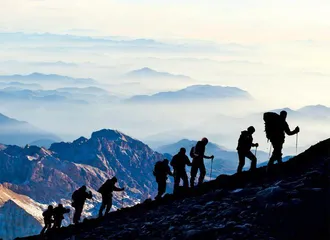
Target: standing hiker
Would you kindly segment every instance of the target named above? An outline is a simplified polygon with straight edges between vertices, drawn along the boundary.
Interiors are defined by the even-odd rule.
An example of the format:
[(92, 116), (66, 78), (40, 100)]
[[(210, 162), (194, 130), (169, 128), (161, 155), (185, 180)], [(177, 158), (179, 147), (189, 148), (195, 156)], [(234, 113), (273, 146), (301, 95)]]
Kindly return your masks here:
[(156, 178), (156, 181), (158, 185), (158, 193), (156, 197), (154, 198), (157, 200), (161, 198), (162, 196), (166, 191), (166, 181), (168, 177), (168, 175), (173, 176), (173, 175), (168, 164), (169, 164), (169, 160), (167, 159), (162, 160), (164, 161), (160, 161), (156, 162), (153, 173)]
[(99, 212), (99, 217), (102, 217), (103, 215), (103, 210), (106, 208), (105, 214), (107, 214), (110, 212), (112, 205), (112, 192), (115, 191), (124, 191), (124, 188), (119, 188), (114, 185), (118, 182), (116, 181), (118, 181), (116, 177), (112, 177), (114, 178), (109, 179), (99, 188), (98, 192), (102, 194), (102, 203)]
[(188, 178), (185, 167), (187, 166), (185, 165), (191, 166), (193, 166), (192, 165), (189, 159), (186, 155), (186, 150), (185, 148), (181, 148), (178, 154), (177, 154), (172, 158), (171, 165), (173, 167), (174, 171), (174, 192), (176, 192), (179, 186), (180, 181), (182, 178), (183, 182), (183, 186), (186, 188), (188, 188), (189, 187)]
[(58, 205), (53, 211), (54, 220), (54, 224), (53, 228), (60, 228), (62, 223), (62, 221), (64, 218), (63, 214), (71, 212), (70, 211), (70, 209), (64, 208), (62, 204), (58, 204)]
[(92, 199), (92, 195), (91, 191), (87, 192), (85, 191), (87, 190), (86, 186), (82, 186), (82, 187), (75, 191), (72, 196), (72, 201), (73, 199), (72, 205), (75, 209), (75, 211), (73, 219), (73, 223), (76, 224), (80, 222), (81, 212), (82, 214), (83, 209), (86, 199)]
[(191, 156), (193, 157), (191, 171), (190, 187), (194, 187), (195, 178), (197, 174), (198, 170), (200, 170), (200, 174), (198, 182), (198, 185), (202, 184), (204, 180), (205, 174), (206, 176), (206, 171), (204, 163), (204, 158), (209, 159), (214, 159), (214, 156), (205, 156), (205, 148), (208, 143), (208, 139), (204, 137), (200, 142), (199, 140), (193, 150), (193, 153), (191, 150)]
[(296, 130), (291, 131), (287, 122), (286, 123), (287, 112), (285, 111), (281, 111), (279, 115), (275, 113), (270, 112), (264, 113), (263, 120), (264, 118), (265, 124), (265, 130), (267, 139), (270, 141), (273, 147), (273, 151), (272, 155), (269, 160), (267, 167), (267, 171), (271, 167), (276, 160), (277, 160), (279, 164), (282, 163), (282, 151), (283, 145), (285, 141), (285, 133), (290, 136), (299, 133), (300, 130), (298, 126), (294, 129)]
[(239, 158), (239, 164), (237, 169), (237, 173), (241, 173), (243, 168), (245, 164), (245, 158), (247, 158), (251, 160), (251, 164), (250, 171), (255, 170), (256, 168), (257, 163), (257, 159), (255, 155), (251, 152), (251, 147), (257, 147), (260, 145), (257, 143), (253, 143), (253, 139), (252, 135), (255, 131), (255, 127), (251, 126), (246, 130), (241, 132), (240, 139), (239, 137), (237, 149)]
[(50, 229), (51, 229), (52, 222), (54, 221), (53, 218), (53, 206), (51, 205), (49, 205), (46, 211), (43, 212), (44, 222), (45, 225), (40, 234), (42, 235), (47, 231)]

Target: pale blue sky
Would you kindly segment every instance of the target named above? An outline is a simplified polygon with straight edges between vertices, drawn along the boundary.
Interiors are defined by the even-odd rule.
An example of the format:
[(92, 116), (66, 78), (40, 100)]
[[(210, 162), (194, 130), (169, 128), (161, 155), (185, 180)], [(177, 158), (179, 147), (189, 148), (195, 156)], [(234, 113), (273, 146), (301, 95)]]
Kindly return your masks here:
[(330, 1), (324, 0), (313, 1), (309, 0), (302, 0), (296, 1), (290, 0), (251, 0), (247, 1), (237, 0), (205, 0), (201, 1), (191, 0), (182, 0), (178, 1), (170, 0), (122, 0), (118, 1), (108, 0), (2, 0), (0, 12), (0, 30), (13, 31), (65, 32), (71, 29), (91, 29), (90, 34), (111, 35), (118, 35), (134, 37), (167, 38), (185, 38), (204, 39), (225, 42), (236, 42), (245, 43), (311, 39), (321, 41), (328, 41), (330, 37)]

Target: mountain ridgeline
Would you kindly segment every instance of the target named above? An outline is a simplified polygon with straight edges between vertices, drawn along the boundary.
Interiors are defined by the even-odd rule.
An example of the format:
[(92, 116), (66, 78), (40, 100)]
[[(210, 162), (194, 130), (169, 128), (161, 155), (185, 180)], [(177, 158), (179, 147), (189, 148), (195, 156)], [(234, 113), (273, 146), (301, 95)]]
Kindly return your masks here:
[[(328, 221), (330, 214), (329, 206), (330, 188), (330, 138), (313, 146), (301, 154), (280, 165), (276, 165), (267, 173), (265, 167), (259, 168), (254, 172), (244, 172), (240, 174), (218, 176), (216, 180), (205, 183), (193, 189), (182, 190), (174, 195), (167, 195), (159, 201), (148, 200), (141, 204), (114, 212), (105, 218), (88, 220), (78, 225), (60, 229), (49, 235), (47, 239), (192, 239), (228, 240), (233, 239), (270, 239), (275, 240), (298, 239), (313, 239), (324, 240), (329, 239)], [(39, 235), (23, 239), (38, 239)]]

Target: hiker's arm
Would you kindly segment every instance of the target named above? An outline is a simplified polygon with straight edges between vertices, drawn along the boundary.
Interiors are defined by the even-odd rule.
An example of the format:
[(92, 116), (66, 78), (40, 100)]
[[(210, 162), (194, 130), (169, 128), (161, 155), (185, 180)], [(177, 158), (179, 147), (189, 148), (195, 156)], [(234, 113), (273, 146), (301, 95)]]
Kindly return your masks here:
[(93, 196), (91, 191), (90, 191), (87, 196), (88, 199), (92, 199)]
[(114, 186), (113, 190), (116, 191), (124, 191), (124, 188), (119, 188), (115, 186)]
[(189, 159), (190, 158), (186, 157), (186, 165), (188, 166), (192, 166), (192, 164)]
[(259, 144), (257, 143), (252, 143), (252, 147), (259, 147)]
[(204, 158), (209, 159), (214, 159), (214, 158), (213, 154), (212, 156), (205, 156), (204, 154)]
[(291, 131), (288, 124), (286, 122), (285, 126), (285, 130), (284, 128), (286, 134), (290, 136), (293, 135), (297, 134), (299, 131), (300, 130), (299, 127), (296, 127), (295, 130)]

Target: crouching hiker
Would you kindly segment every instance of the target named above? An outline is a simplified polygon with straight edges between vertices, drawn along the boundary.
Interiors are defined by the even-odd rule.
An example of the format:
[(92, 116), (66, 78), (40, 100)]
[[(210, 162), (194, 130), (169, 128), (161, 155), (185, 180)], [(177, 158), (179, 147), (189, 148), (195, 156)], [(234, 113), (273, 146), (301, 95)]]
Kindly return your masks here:
[(72, 207), (76, 208), (75, 209), (75, 211), (73, 219), (73, 223), (76, 224), (80, 222), (81, 215), (86, 199), (92, 199), (92, 195), (91, 191), (87, 192), (85, 191), (87, 190), (86, 186), (82, 186), (82, 187), (75, 191), (72, 196)]

